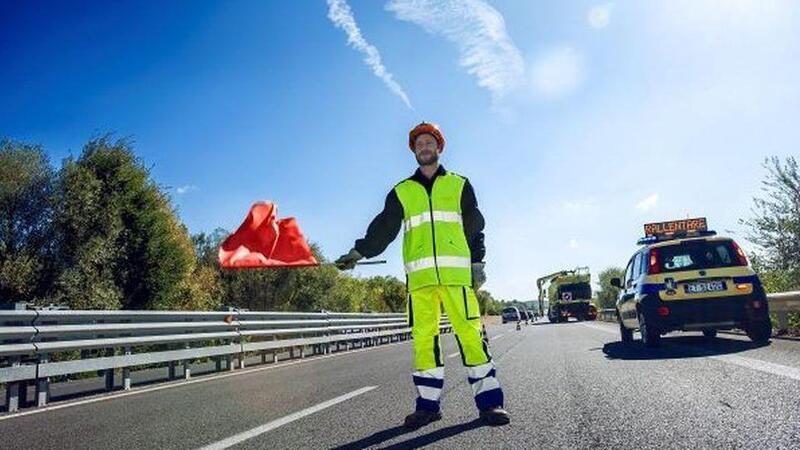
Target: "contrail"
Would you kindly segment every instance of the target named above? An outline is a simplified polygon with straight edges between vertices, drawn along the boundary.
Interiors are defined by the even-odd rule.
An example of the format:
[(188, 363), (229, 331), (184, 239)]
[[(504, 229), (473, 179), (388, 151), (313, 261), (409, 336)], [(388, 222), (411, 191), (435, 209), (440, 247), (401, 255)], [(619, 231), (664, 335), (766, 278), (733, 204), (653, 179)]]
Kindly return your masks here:
[(495, 102), (521, 83), (524, 73), (524, 62), (520, 52), (508, 34), (503, 17), (497, 10), (483, 0), (390, 0), (386, 5), (386, 10), (393, 12), (398, 19), (414, 23), (420, 26), (429, 33), (441, 35), (458, 46), (460, 57), (459, 63), (471, 74), (476, 76), (479, 86), (489, 89)]
[(372, 69), (373, 73), (381, 79), (388, 88), (404, 102), (409, 109), (414, 109), (411, 104), (408, 97), (402, 88), (394, 79), (392, 74), (386, 69), (382, 63), (380, 54), (377, 48), (367, 42), (362, 35), (352, 13), (351, 9), (345, 0), (327, 0), (329, 8), (328, 14), (328, 18), (333, 22), (335, 26), (344, 30), (348, 36), (348, 44), (357, 50), (365, 54), (364, 62)]

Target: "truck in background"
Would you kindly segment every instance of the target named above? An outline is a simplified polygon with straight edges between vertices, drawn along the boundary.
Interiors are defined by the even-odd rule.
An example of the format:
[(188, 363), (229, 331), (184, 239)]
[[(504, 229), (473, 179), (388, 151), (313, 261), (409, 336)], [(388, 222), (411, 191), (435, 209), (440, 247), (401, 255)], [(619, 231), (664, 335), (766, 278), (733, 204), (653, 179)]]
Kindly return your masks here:
[(539, 293), (538, 295), (540, 314), (545, 315), (544, 304), (548, 302), (547, 315), (549, 321), (555, 323), (568, 321), (570, 317), (574, 317), (579, 321), (596, 319), (596, 309), (590, 302), (592, 297), (591, 282), (591, 276), (588, 267), (579, 267), (572, 270), (564, 270), (552, 273), (540, 278), (536, 282)]

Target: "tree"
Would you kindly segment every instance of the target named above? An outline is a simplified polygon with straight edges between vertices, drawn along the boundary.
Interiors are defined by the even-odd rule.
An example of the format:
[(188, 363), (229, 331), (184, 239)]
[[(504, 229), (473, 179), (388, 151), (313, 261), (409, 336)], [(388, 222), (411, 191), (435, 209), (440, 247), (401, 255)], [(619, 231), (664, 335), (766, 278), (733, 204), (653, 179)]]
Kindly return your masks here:
[(754, 198), (753, 218), (740, 221), (749, 228), (748, 239), (759, 247), (753, 256), (754, 264), (760, 271), (765, 281), (765, 286), (769, 290), (775, 289), (784, 290), (800, 288), (800, 173), (796, 159), (790, 156), (784, 161), (776, 157), (765, 159), (764, 166), (768, 172), (766, 178), (762, 183), (763, 196)]
[(502, 303), (494, 299), (492, 295), (489, 291), (485, 290), (477, 290), (476, 295), (479, 303), (480, 311), (485, 315), (499, 315), (502, 311), (503, 307)]
[(600, 272), (599, 277), (600, 290), (597, 293), (598, 308), (602, 309), (609, 308), (614, 308), (620, 291), (619, 289), (611, 285), (611, 278), (618, 278), (622, 279), (624, 276), (624, 269), (617, 267), (609, 267)]
[(56, 194), (57, 215), (54, 222), (58, 240), (60, 268), (56, 289), (56, 296), (75, 309), (169, 309), (180, 307), (193, 309), (208, 306), (210, 299), (204, 298), (196, 306), (190, 296), (200, 292), (194, 282), (209, 283), (208, 274), (195, 273), (196, 262), (192, 244), (185, 228), (179, 221), (167, 197), (150, 177), (149, 172), (135, 156), (130, 142), (123, 140), (111, 141), (108, 136), (87, 142), (79, 159), (68, 158), (63, 165)]
[(41, 147), (2, 139), (0, 143), (0, 303), (7, 301), (24, 301), (31, 302), (42, 298), (46, 292), (48, 281), (49, 268), (52, 261), (51, 230), (52, 206), (51, 199), (53, 186), (54, 174), (47, 157)]
[(359, 302), (361, 311), (390, 312), (401, 312), (405, 310), (405, 305), (407, 294), (405, 283), (392, 276), (375, 276), (360, 281), (365, 285), (366, 291), (366, 296)]

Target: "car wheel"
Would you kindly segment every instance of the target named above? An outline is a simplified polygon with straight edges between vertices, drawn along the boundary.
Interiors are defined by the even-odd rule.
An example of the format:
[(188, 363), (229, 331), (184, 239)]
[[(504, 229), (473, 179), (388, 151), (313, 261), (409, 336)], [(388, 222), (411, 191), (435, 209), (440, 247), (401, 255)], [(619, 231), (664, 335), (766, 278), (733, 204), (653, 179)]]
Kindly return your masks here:
[(653, 348), (660, 346), (660, 339), (661, 337), (659, 331), (655, 327), (648, 323), (643, 314), (640, 313), (638, 316), (639, 328), (643, 343), (646, 347)]
[(624, 343), (631, 343), (633, 340), (633, 331), (629, 329), (627, 329), (620, 321), (619, 325), (621, 338), (621, 342)]
[(707, 338), (713, 338), (717, 336), (717, 330), (715, 329), (704, 329), (703, 331), (703, 335)]
[(767, 320), (763, 320), (761, 321), (755, 322), (748, 325), (745, 331), (750, 339), (754, 342), (759, 343), (764, 343), (768, 342), (771, 337), (772, 331), (771, 322)]

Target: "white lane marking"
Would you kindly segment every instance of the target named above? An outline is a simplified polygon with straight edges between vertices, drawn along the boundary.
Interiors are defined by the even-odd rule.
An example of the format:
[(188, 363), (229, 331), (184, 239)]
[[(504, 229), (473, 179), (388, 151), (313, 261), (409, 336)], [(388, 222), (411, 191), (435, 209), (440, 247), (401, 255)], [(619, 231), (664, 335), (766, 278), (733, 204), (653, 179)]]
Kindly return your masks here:
[(14, 413), (6, 413), (0, 416), (0, 421), (37, 414), (77, 406), (127, 397), (156, 391), (212, 381), (269, 370), (316, 362), (324, 360), (388, 348), (401, 344), (406, 344), (411, 341), (401, 341), (395, 343), (332, 354), (271, 365), (264, 367), (260, 367), (241, 369), (235, 372), (229, 373), (204, 375), (200, 378), (170, 382), (166, 384), (147, 388), (135, 388), (131, 391), (108, 394), (98, 397), (61, 404), (39, 408), (33, 410)]
[[(762, 372), (785, 377), (800, 381), (800, 369), (757, 359), (736, 355), (706, 355), (712, 359)], [(583, 326), (614, 334), (618, 334), (616, 330), (600, 325), (582, 323)], [(700, 347), (692, 346), (684, 346), (697, 350), (702, 355), (706, 350)]]
[(316, 405), (288, 415), (260, 426), (254, 428), (209, 445), (203, 447), (198, 450), (223, 450), (292, 422), (348, 400), (377, 388), (377, 386), (367, 386)]
[(709, 358), (752, 369), (758, 371), (789, 378), (800, 381), (800, 369), (760, 360), (752, 358), (735, 355), (714, 355)]
[(490, 341), (492, 341), (501, 337), (504, 336), (505, 333), (500, 333), (502, 334), (499, 334), (490, 338)]
[(451, 358), (459, 355), (461, 353), (457, 352), (453, 352), (455, 353), (452, 353), (448, 355), (447, 354), (447, 358)]

